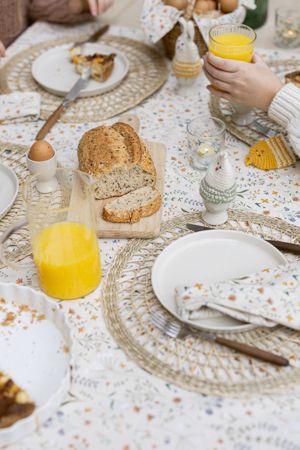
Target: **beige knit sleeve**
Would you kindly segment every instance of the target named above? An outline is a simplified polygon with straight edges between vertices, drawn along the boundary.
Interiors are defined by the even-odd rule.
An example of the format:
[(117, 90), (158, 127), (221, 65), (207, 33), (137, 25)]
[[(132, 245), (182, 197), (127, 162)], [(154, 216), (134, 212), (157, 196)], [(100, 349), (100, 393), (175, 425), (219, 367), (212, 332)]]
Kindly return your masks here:
[(58, 23), (76, 23), (86, 21), (92, 19), (91, 14), (87, 12), (79, 13), (75, 13), (71, 11), (69, 4), (69, 0), (30, 0), (28, 11), (30, 19), (35, 20), (39, 20)]
[(280, 90), (274, 98), (269, 108), (268, 113), (269, 117), (287, 130), (290, 142), (296, 154), (300, 157), (300, 89), (292, 83), (288, 83)]
[(26, 17), (26, 1), (18, 0), (0, 0), (0, 39), (6, 48), (25, 28), (27, 24)]

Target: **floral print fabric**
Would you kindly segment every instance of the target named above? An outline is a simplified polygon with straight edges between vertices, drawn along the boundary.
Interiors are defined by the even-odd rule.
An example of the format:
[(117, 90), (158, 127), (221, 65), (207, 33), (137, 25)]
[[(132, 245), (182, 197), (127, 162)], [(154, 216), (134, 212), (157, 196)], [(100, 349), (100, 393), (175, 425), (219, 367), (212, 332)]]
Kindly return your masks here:
[(176, 288), (175, 293), (179, 313), (185, 320), (196, 321), (199, 316), (199, 310), (204, 307), (212, 308), (237, 319), (258, 325), (271, 327), (279, 324), (300, 331), (300, 262), (296, 262), (279, 266), (273, 269), (266, 268), (258, 273), (252, 274), (242, 279), (228, 280), (213, 284), (198, 283), (190, 287), (185, 286)]
[(0, 95), (0, 122), (1, 124), (13, 122), (11, 123), (30, 121), (39, 119), (40, 109), (40, 94), (33, 92), (13, 92), (15, 93)]

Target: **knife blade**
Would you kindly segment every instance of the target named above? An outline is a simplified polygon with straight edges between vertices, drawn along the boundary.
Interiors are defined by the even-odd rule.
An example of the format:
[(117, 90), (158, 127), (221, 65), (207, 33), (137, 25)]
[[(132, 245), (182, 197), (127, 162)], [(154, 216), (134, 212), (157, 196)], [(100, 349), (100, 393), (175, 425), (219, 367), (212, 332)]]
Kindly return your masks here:
[[(279, 250), (289, 252), (298, 255), (300, 255), (300, 244), (296, 244), (287, 242), (274, 240), (264, 239), (265, 241), (269, 243), (275, 247)], [(188, 229), (195, 232), (200, 231), (204, 231), (213, 230), (215, 229), (204, 226), (196, 224), (189, 224), (189, 223), (185, 225)]]
[(85, 43), (94, 42), (98, 41), (98, 40), (103, 34), (107, 32), (110, 26), (109, 25), (105, 25), (98, 30), (92, 35), (83, 41), (79, 41), (74, 43), (72, 46), (73, 48), (76, 47), (80, 47), (84, 45)]
[(52, 128), (58, 120), (69, 105), (71, 103), (77, 98), (81, 90), (85, 88), (89, 81), (91, 73), (91, 68), (86, 68), (80, 78), (76, 82), (68, 93), (64, 98), (62, 102), (58, 107), (49, 117), (43, 126), (39, 131), (36, 136), (36, 140), (40, 140), (44, 138)]

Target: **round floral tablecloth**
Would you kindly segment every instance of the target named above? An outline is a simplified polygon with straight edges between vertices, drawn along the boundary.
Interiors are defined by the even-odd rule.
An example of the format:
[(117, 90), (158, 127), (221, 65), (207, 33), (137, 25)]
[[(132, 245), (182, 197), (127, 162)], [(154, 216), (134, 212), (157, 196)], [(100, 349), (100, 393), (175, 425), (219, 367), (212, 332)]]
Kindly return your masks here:
[[(280, 395), (253, 396), (247, 400), (216, 398), (188, 392), (148, 374), (128, 359), (106, 330), (101, 311), (101, 287), (83, 300), (61, 303), (75, 334), (77, 345), (73, 384), (69, 397), (56, 413), (38, 432), (11, 446), (8, 450), (85, 450), (145, 450), (149, 449), (192, 450), (267, 450), (279, 449), (294, 450), (300, 449), (299, 413), (300, 409), (300, 389), (296, 385), (293, 390)], [(171, 75), (161, 90), (131, 111), (140, 117), (142, 134), (146, 139), (165, 143), (168, 147), (163, 216), (165, 220), (184, 211), (198, 211), (202, 206), (198, 193), (199, 177), (187, 166), (186, 122), (196, 116), (204, 117), (209, 114), (208, 96), (203, 75), (199, 80), (199, 95), (185, 100), (174, 93), (175, 78)], [(238, 175), (239, 191), (244, 191), (235, 203), (236, 208), (249, 209), (267, 215), (279, 217), (300, 226), (300, 166), (265, 173), (243, 164), (248, 147), (228, 134), (226, 138), (227, 146)], [(96, 123), (78, 124), (57, 124), (47, 138), (56, 149), (61, 164), (73, 167), (77, 164), (76, 149), (81, 135)], [(56, 25), (36, 23), (21, 36), (9, 49), (7, 58), (42, 39), (48, 40), (73, 34), (93, 32), (98, 24), (84, 24), (74, 29)], [(42, 122), (0, 126), (0, 141), (31, 144)], [(38, 287), (34, 267), (30, 270), (16, 272), (6, 269), (0, 270), (0, 280)], [(127, 241), (101, 240), (100, 245), (103, 269), (107, 271), (117, 252)], [(142, 40), (140, 31), (113, 27), (112, 32)], [(270, 52), (260, 51), (269, 58), (292, 58), (294, 53)]]

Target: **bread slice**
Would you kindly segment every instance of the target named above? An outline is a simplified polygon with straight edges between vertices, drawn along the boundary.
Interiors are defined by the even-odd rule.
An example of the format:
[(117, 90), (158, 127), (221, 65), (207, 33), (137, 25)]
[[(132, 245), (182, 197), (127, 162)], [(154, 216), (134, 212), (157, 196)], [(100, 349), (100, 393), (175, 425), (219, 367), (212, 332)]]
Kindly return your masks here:
[(157, 189), (150, 186), (145, 186), (107, 203), (103, 209), (103, 217), (106, 221), (124, 223), (122, 222), (131, 223), (138, 222), (142, 217), (146, 217), (151, 215), (158, 211), (161, 205), (161, 197), (160, 193)]
[(153, 186), (156, 180), (156, 172), (152, 158), (146, 146), (130, 125), (123, 123), (117, 123), (112, 126), (101, 126), (88, 131), (84, 134), (79, 143), (78, 150), (79, 169), (94, 176), (95, 180), (95, 195), (96, 199), (103, 199), (120, 196), (124, 195), (146, 185)]

